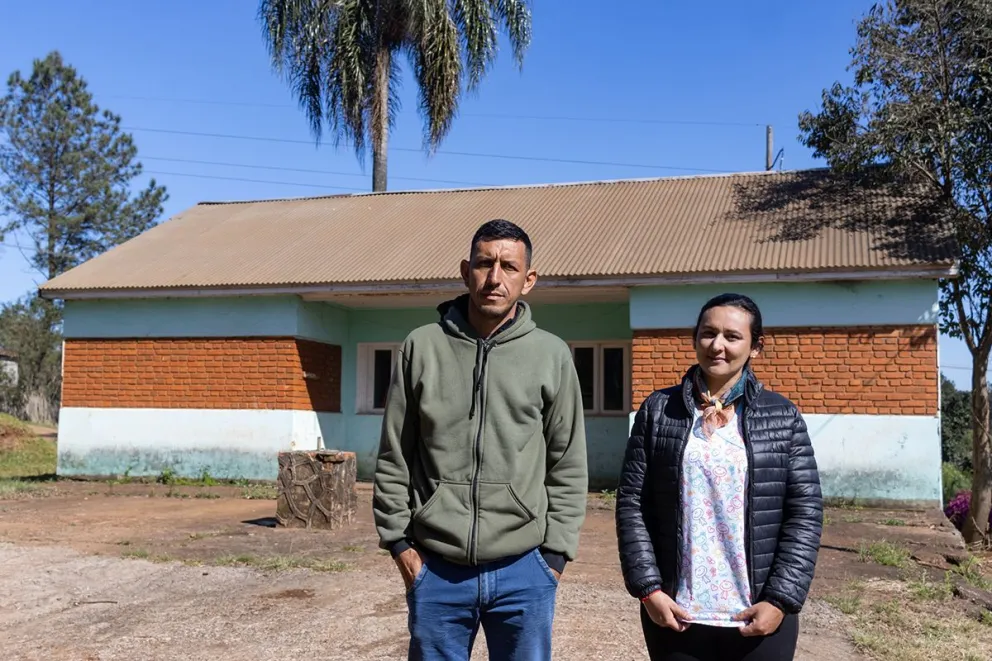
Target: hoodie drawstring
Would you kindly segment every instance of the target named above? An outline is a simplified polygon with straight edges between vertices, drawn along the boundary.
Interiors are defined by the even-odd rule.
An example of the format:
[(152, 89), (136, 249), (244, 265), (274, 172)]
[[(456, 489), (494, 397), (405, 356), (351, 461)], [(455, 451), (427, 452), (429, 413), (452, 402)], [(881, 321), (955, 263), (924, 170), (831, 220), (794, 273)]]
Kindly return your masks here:
[(483, 350), (483, 344), (481, 339), (477, 341), (477, 351), (475, 360), (475, 364), (473, 372), (473, 381), (472, 402), (469, 417), (469, 419), (473, 419), (475, 413), (478, 393), (481, 383), (481, 368), (480, 363)]

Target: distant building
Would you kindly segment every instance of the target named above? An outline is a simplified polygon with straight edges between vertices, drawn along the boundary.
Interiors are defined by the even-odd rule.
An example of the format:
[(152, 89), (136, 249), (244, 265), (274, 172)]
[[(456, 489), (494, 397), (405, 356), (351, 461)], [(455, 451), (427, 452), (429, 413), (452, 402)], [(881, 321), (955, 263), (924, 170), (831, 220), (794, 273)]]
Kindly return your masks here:
[(4, 382), (9, 380), (9, 384), (0, 382), (0, 385), (16, 385), (19, 377), (19, 371), (16, 353), (0, 346), (0, 372), (6, 379), (0, 377)]

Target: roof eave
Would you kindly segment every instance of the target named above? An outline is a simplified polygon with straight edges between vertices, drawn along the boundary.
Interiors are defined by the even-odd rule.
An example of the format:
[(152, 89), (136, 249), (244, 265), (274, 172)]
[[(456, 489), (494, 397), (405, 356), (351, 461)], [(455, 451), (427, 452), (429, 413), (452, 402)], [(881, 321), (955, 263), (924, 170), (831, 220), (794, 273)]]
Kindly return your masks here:
[[(818, 282), (872, 280), (938, 279), (958, 277), (958, 264), (950, 263), (868, 269), (672, 274), (611, 276), (541, 277), (539, 287), (546, 288), (623, 287), (790, 282)], [(39, 295), (46, 299), (76, 300), (151, 298), (198, 298), (244, 296), (307, 295), (332, 293), (359, 295), (386, 294), (411, 294), (460, 292), (464, 286), (459, 279), (449, 280), (311, 284), (256, 286), (247, 285), (204, 287), (183, 287), (76, 289), (40, 288)]]

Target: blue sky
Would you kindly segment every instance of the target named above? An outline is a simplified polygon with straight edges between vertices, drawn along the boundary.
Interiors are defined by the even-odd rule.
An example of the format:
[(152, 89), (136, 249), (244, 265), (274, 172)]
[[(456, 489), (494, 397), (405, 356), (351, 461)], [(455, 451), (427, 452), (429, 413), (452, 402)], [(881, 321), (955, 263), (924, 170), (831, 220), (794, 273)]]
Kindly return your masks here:
[[(777, 149), (784, 147), (786, 169), (821, 166), (798, 141), (797, 113), (817, 106), (822, 89), (838, 79), (844, 80), (857, 19), (873, 4), (868, 0), (733, 2), (726, 0), (698, 3), (645, 0), (605, 3), (600, 0), (533, 1), (533, 41), (521, 73), (505, 50), (477, 93), (464, 98), (457, 121), (438, 154), (428, 157), (421, 150), (421, 128), (413, 81), (405, 77), (400, 118), (391, 139), (390, 190), (693, 174), (698, 171), (756, 171), (764, 168), (765, 124), (774, 125)], [(36, 0), (30, 3), (9, 3), (4, 9), (5, 36), (0, 43), (0, 76), (30, 71), (31, 61), (56, 48), (86, 79), (98, 105), (120, 114), (133, 133), (145, 168), (169, 189), (166, 218), (202, 200), (265, 198), (369, 190), (371, 163), (362, 166), (348, 146), (336, 150), (329, 140), (317, 148), (285, 84), (272, 72), (256, 18), (256, 0), (171, 0), (79, 2)], [(14, 246), (0, 246), (0, 302), (17, 298), (41, 282)], [(964, 387), (971, 359), (961, 342), (941, 338), (941, 365), (947, 375)], [(290, 142), (205, 137), (188, 132), (273, 138)], [(552, 160), (505, 159), (494, 155), (526, 156)], [(564, 163), (560, 160), (596, 161), (601, 164)]]

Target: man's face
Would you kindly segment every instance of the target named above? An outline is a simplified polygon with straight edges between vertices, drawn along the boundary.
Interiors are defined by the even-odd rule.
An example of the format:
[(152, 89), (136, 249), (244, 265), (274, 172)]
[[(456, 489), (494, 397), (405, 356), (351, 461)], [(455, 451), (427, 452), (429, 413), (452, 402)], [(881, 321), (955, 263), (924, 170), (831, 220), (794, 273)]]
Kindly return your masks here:
[(461, 263), (461, 273), (468, 290), (473, 307), (484, 317), (491, 319), (502, 319), (509, 315), (520, 297), (528, 293), (533, 287), (537, 278), (536, 271), (528, 267), (525, 243), (508, 239), (500, 239), (491, 241), (481, 241), (476, 244), (472, 258)]

